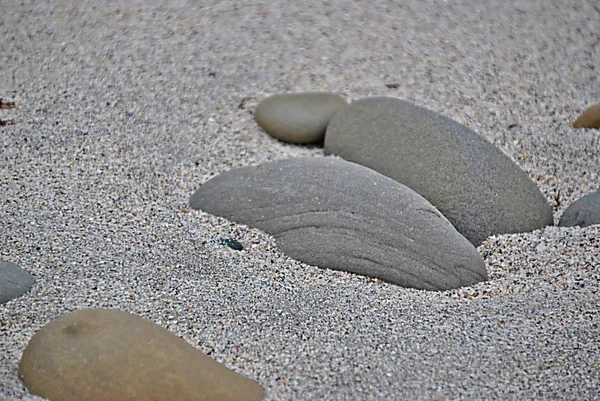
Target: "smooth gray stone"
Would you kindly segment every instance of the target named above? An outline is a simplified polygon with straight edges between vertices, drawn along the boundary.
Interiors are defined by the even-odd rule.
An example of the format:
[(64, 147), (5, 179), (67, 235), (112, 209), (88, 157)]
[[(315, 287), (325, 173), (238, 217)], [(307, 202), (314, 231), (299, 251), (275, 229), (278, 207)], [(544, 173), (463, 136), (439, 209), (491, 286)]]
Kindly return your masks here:
[(586, 227), (591, 225), (600, 224), (600, 190), (599, 190), (584, 196), (573, 203), (565, 210), (559, 221), (559, 226), (564, 227), (570, 227), (575, 226)]
[(190, 207), (261, 229), (274, 236), (280, 249), (290, 257), (312, 265), (374, 277), (402, 286), (430, 290), (444, 290), (473, 284), (487, 279), (485, 263), (475, 247), (454, 229), (448, 220), (427, 201), (409, 188), (374, 171), (354, 163), (332, 158), (306, 158), (282, 160), (257, 166), (233, 169), (207, 181), (190, 198)]
[(552, 210), (545, 197), (531, 178), (496, 147), (470, 129), (440, 114), (399, 99), (382, 97), (358, 100), (336, 114), (328, 126), (324, 145), (326, 153), (339, 155), (345, 159), (371, 168), (411, 188), (423, 196), (448, 218), (461, 234), (478, 247), (489, 235), (532, 231), (554, 223)]
[(33, 277), (27, 272), (17, 265), (6, 261), (0, 261), (0, 304), (6, 303), (12, 299), (16, 298), (27, 292), (34, 283)]
[(339, 95), (325, 92), (306, 92), (308, 93), (286, 94), (274, 95), (266, 98), (257, 105), (254, 115), (257, 122), (268, 134), (282, 141), (300, 144), (322, 142), (328, 124), (332, 117), (338, 110), (347, 105), (346, 101)]

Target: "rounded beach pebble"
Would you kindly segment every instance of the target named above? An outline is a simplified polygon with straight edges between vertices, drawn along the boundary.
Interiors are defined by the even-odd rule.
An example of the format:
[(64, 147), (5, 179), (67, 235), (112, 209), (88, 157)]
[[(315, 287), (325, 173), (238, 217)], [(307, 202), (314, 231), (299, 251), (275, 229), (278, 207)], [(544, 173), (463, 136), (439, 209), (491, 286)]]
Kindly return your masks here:
[(263, 400), (263, 389), (252, 381), (230, 370), (197, 350), (181, 338), (150, 321), (122, 311), (97, 309), (77, 311), (57, 318), (42, 328), (33, 336), (23, 354), (19, 367), (19, 377), (32, 393), (51, 400), (72, 401), (180, 401), (222, 401)]
[(254, 115), (257, 122), (267, 133), (277, 139), (287, 142), (300, 144), (322, 142), (328, 124), (334, 114), (343, 107), (347, 105), (346, 101), (339, 95), (325, 92), (306, 92), (308, 93), (286, 94), (274, 95), (266, 98), (257, 105)]
[(30, 289), (34, 282), (33, 277), (27, 272), (17, 265), (13, 263), (5, 261), (0, 261), (0, 304), (5, 303), (24, 294)]
[(190, 198), (190, 207), (261, 229), (274, 236), (280, 249), (291, 258), (319, 267), (335, 269), (378, 278), (401, 286), (429, 290), (444, 290), (473, 284), (487, 279), (486, 267), (482, 257), (471, 243), (458, 233), (446, 218), (421, 196), (405, 186), (368, 168), (339, 159), (327, 158), (299, 158), (279, 161), (252, 167), (234, 169), (206, 181)]
[(490, 235), (532, 231), (554, 223), (552, 210), (545, 197), (529, 176), (497, 148), (472, 130), (440, 114), (396, 98), (377, 97), (363, 99), (352, 103), (334, 116), (328, 127), (324, 143), (325, 151), (373, 169), (409, 187), (424, 197), (446, 216), (459, 232), (477, 247)]
[(600, 103), (591, 106), (584, 111), (576, 120), (573, 125), (574, 128), (593, 128), (600, 129)]
[(585, 227), (596, 224), (600, 224), (600, 189), (579, 199), (570, 205), (565, 211), (561, 217), (559, 222), (559, 226), (566, 227), (576, 226)]

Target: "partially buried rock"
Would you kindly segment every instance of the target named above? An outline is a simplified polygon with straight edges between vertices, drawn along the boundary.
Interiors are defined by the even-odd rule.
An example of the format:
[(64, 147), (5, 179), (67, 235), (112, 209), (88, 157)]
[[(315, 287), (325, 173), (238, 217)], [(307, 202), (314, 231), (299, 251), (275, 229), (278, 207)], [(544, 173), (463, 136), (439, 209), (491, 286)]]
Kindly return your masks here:
[(600, 129), (600, 103), (593, 105), (586, 109), (576, 120), (573, 125), (574, 128), (593, 128)]
[(257, 122), (268, 134), (282, 141), (300, 144), (322, 142), (327, 125), (332, 117), (338, 110), (347, 105), (346, 101), (337, 94), (322, 92), (307, 92), (309, 93), (283, 94), (271, 96), (263, 100), (258, 104), (254, 114)]
[(444, 290), (473, 284), (487, 279), (485, 264), (480, 254), (463, 236), (459, 234), (446, 218), (422, 197), (403, 185), (370, 169), (343, 160), (328, 158), (307, 158), (278, 161), (258, 166), (234, 169), (213, 178), (202, 185), (190, 198), (190, 207), (261, 229), (274, 236), (280, 249), (292, 258), (316, 266), (376, 277), (401, 286), (430, 290)]
[(63, 316), (47, 324), (33, 336), (23, 354), (19, 367), (19, 377), (32, 393), (51, 400), (72, 401), (168, 401), (214, 401), (261, 400), (264, 392), (259, 385), (230, 370), (202, 353), (174, 334), (148, 320), (117, 310), (81, 310)]
[(600, 189), (583, 197), (576, 201), (567, 208), (561, 217), (559, 222), (559, 226), (566, 227), (576, 226), (585, 227), (596, 224), (600, 224)]
[(30, 289), (34, 282), (33, 277), (27, 272), (17, 265), (13, 263), (5, 261), (0, 261), (0, 304), (5, 303), (24, 294)]
[(353, 103), (336, 114), (328, 126), (325, 141), (325, 151), (371, 168), (415, 190), (440, 210), (467, 239), (477, 246), (490, 235), (531, 231), (553, 224), (552, 210), (545, 197), (530, 177), (497, 148), (472, 130), (438, 113), (395, 98), (379, 97), (362, 99)]

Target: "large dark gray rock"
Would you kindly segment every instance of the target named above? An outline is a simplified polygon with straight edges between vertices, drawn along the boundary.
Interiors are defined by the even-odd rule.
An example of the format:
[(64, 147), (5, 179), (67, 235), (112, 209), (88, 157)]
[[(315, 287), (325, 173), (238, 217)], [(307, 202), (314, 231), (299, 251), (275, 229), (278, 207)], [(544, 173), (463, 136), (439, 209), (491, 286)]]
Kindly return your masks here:
[(213, 178), (201, 186), (190, 198), (190, 208), (197, 209), (263, 230), (273, 235), (282, 251), (293, 258), (312, 265), (374, 277), (406, 287), (431, 290), (444, 290), (473, 284), (487, 279), (485, 264), (480, 254), (449, 222), (445, 217), (423, 198), (405, 186), (368, 168), (339, 159), (327, 158), (307, 158), (278, 161), (258, 166), (234, 169)]
[(97, 309), (77, 311), (57, 318), (40, 329), (32, 338), (23, 353), (18, 372), (19, 377), (32, 393), (51, 400), (75, 401), (258, 401), (263, 399), (263, 389), (256, 383), (232, 371), (199, 351), (180, 337), (148, 320), (122, 311)]
[(559, 221), (559, 226), (566, 227), (576, 226), (585, 227), (596, 224), (600, 224), (600, 189), (579, 199), (570, 205), (564, 212)]
[(255, 121), (270, 135), (282, 141), (302, 144), (307, 143), (322, 142), (328, 124), (332, 117), (338, 110), (347, 105), (346, 101), (339, 95), (325, 92), (305, 92), (307, 93), (284, 94), (274, 95), (266, 98), (257, 105), (255, 112)]
[(490, 235), (531, 231), (553, 224), (552, 210), (544, 196), (530, 177), (497, 148), (473, 131), (458, 123), (435, 112), (395, 98), (377, 97), (356, 101), (336, 114), (328, 126), (325, 139), (325, 151), (371, 168), (411, 188), (427, 199), (451, 221), (460, 233), (477, 246)]
[(27, 292), (34, 283), (33, 277), (27, 272), (17, 265), (6, 261), (0, 261), (0, 304), (6, 303), (10, 300), (20, 296)]

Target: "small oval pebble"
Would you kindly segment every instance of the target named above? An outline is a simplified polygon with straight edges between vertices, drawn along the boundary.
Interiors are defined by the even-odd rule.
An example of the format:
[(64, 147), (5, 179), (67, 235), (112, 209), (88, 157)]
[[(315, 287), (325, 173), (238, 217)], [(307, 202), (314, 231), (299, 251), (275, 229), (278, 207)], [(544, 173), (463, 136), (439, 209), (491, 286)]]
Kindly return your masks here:
[(281, 94), (268, 97), (259, 103), (255, 111), (255, 120), (267, 133), (275, 138), (286, 142), (302, 144), (319, 142), (323, 140), (328, 123), (336, 112), (347, 104), (343, 98), (336, 94), (324, 92), (308, 92), (293, 94)]
[(26, 293), (34, 283), (33, 277), (27, 272), (17, 265), (6, 261), (0, 261), (0, 304), (5, 303)]
[(600, 128), (600, 102), (591, 106), (584, 111), (576, 120), (573, 125), (574, 128)]
[(220, 237), (220, 243), (223, 245), (235, 250), (240, 251), (244, 249), (243, 245), (239, 242), (236, 240), (225, 237)]
[(47, 324), (33, 336), (23, 354), (19, 367), (19, 377), (32, 393), (51, 400), (70, 401), (180, 401), (222, 401), (263, 400), (263, 390), (258, 384), (232, 371), (199, 351), (176, 335), (150, 321), (122, 311), (97, 309), (76, 311), (58, 318)]
[(559, 221), (559, 226), (564, 227), (570, 227), (575, 226), (586, 227), (591, 225), (600, 224), (600, 189), (579, 199), (570, 205), (564, 212)]

